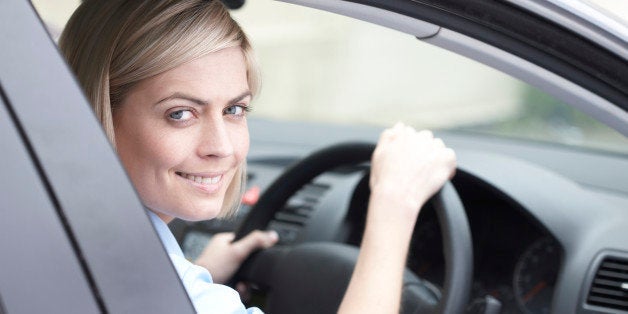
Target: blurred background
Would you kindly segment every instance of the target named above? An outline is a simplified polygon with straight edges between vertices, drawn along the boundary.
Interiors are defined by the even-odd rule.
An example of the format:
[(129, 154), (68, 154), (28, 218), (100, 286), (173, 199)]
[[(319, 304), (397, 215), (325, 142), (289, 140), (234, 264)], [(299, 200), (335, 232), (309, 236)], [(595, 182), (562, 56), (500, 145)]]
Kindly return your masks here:
[[(250, 0), (241, 8), (233, 11), (233, 16), (244, 28), (253, 43), (262, 71), (262, 91), (254, 102), (252, 118), (382, 126), (389, 126), (400, 120), (419, 128), (450, 129), (558, 143), (589, 149), (598, 149), (624, 154), (628, 153), (628, 140), (622, 135), (529, 85), (484, 65), (422, 42), (411, 36), (368, 23), (333, 14), (271, 0)], [(80, 2), (75, 0), (62, 1), (32, 0), (33, 4), (45, 22), (53, 38), (57, 39), (66, 21)], [(628, 16), (628, 1), (597, 0), (592, 3), (618, 19)]]

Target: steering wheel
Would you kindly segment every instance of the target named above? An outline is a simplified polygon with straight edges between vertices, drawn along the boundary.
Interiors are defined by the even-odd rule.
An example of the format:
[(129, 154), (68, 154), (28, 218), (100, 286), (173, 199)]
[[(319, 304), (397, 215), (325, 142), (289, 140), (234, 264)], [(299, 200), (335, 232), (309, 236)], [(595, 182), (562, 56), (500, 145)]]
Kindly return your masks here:
[[(268, 291), (266, 309), (269, 313), (335, 313), (343, 297), (357, 259), (358, 249), (349, 245), (337, 243), (305, 243), (293, 245), (279, 245), (252, 255), (242, 266), (236, 275), (237, 280), (251, 282)], [(467, 303), (471, 284), (473, 265), (471, 237), (468, 221), (462, 204), (453, 186), (448, 182), (432, 199), (442, 232), (445, 263), (445, 279), (442, 296), (408, 270), (404, 271), (404, 281), (402, 299), (402, 308), (405, 313), (425, 312), (450, 313), (463, 313)], [(344, 143), (331, 146), (315, 152), (289, 168), (270, 185), (242, 223), (236, 234), (236, 241), (256, 229), (264, 230), (278, 210), (282, 208), (290, 197), (318, 175), (340, 166), (357, 164), (369, 161), (376, 145), (368, 143)]]

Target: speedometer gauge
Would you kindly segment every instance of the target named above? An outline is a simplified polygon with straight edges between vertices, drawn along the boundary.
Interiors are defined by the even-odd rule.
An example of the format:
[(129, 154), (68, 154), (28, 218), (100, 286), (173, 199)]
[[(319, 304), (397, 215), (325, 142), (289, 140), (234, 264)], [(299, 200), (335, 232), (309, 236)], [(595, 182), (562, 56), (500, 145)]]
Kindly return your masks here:
[(554, 286), (560, 264), (560, 249), (558, 243), (549, 237), (545, 237), (537, 240), (530, 245), (521, 256), (515, 267), (513, 282), (516, 301), (521, 310), (525, 313), (549, 313), (550, 309)]

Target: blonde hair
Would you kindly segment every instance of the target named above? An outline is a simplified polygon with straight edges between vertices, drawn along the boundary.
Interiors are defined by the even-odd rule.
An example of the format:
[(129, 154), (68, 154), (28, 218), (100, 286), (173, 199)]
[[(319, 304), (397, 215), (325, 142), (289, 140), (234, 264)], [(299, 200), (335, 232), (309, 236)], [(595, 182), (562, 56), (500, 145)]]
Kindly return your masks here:
[[(239, 46), (242, 50), (247, 68), (247, 80), (253, 96), (258, 92), (260, 83), (258, 69), (249, 40), (241, 28), (232, 18), (224, 5), (219, 0), (85, 0), (71, 17), (59, 40), (59, 47), (74, 71), (110, 142), (115, 147), (113, 114), (131, 88), (141, 81), (222, 49)], [(244, 162), (239, 168), (227, 192), (219, 217), (231, 216), (237, 209), (245, 186), (246, 166)]]

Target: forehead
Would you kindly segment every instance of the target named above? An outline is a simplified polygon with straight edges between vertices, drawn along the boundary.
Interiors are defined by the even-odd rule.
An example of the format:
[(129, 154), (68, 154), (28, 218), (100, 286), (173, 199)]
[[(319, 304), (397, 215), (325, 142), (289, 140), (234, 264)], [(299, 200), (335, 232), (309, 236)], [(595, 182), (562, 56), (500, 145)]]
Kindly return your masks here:
[(180, 92), (184, 91), (205, 98), (213, 98), (220, 94), (227, 96), (231, 94), (239, 94), (249, 89), (247, 78), (247, 68), (243, 52), (239, 47), (232, 47), (223, 49), (213, 53), (208, 54), (200, 58), (187, 62), (177, 67), (142, 81), (137, 86), (137, 90), (142, 90), (149, 91), (152, 96), (158, 96), (175, 92)]

